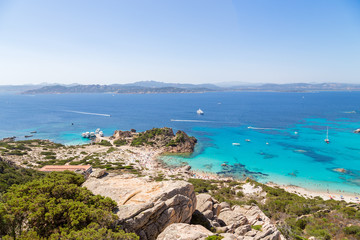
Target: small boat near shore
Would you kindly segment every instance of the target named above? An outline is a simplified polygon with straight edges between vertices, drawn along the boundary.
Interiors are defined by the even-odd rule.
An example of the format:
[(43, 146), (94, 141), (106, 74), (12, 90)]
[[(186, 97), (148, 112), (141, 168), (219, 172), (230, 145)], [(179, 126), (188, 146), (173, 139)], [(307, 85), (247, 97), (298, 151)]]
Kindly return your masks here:
[(246, 142), (251, 142), (251, 140), (249, 139), (245, 139)]
[(23, 137), (28, 138), (33, 137), (33, 135), (26, 135)]
[(37, 131), (32, 131), (29, 133), (33, 134), (38, 132)]
[(232, 143), (233, 146), (240, 146), (240, 143)]

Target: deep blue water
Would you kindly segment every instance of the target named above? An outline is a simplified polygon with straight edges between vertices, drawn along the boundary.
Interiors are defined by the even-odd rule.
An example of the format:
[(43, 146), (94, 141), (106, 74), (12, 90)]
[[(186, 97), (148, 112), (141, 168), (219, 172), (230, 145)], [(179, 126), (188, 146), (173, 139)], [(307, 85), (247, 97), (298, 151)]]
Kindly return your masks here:
[[(239, 177), (251, 176), (263, 182), (269, 181), (299, 185), (307, 188), (338, 189), (350, 192), (360, 192), (360, 135), (354, 134), (353, 130), (360, 127), (360, 92), (284, 93), (231, 92), (227, 93), (183, 94), (152, 94), (136, 95), (88, 94), (38, 95), (34, 96), (2, 94), (0, 98), (2, 109), (0, 113), (0, 137), (16, 136), (21, 139), (31, 131), (38, 131), (34, 137), (67, 144), (80, 144), (87, 140), (80, 138), (83, 131), (93, 131), (100, 127), (106, 135), (111, 135), (116, 129), (127, 130), (134, 128), (141, 131), (154, 127), (166, 126), (183, 130), (200, 139), (195, 152), (190, 158), (176, 157), (164, 157), (164, 161), (173, 164), (188, 163), (195, 169), (217, 172), (224, 170), (221, 164), (225, 163), (232, 168), (227, 172)], [(336, 168), (344, 168), (349, 171), (344, 174), (332, 171)], [(324, 142), (327, 127), (329, 131), (330, 145)], [(199, 107), (206, 113), (202, 117), (195, 113)], [(84, 113), (107, 114), (105, 115), (93, 115)], [(240, 143), (240, 146), (233, 146), (232, 143)], [(250, 139), (251, 143), (244, 140)]]

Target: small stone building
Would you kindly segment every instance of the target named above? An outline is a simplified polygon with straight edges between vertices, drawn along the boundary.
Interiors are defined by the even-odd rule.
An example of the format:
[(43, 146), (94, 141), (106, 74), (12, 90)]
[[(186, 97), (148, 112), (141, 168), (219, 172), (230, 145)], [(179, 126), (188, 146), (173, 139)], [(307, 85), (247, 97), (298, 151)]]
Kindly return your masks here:
[(47, 165), (38, 170), (41, 171), (45, 172), (62, 171), (66, 171), (64, 170), (72, 171), (76, 173), (80, 173), (84, 175), (87, 178), (92, 172), (92, 166), (90, 165)]

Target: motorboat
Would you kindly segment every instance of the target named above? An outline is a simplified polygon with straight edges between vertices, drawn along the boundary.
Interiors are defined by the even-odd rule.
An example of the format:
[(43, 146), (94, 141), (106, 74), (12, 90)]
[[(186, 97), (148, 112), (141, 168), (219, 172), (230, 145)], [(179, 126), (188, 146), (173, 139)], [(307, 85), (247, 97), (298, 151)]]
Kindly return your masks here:
[(197, 110), (197, 114), (200, 115), (204, 115), (204, 113), (200, 108)]
[(100, 137), (104, 137), (104, 135), (103, 131), (99, 131), (99, 135)]
[(233, 146), (240, 146), (240, 143), (232, 143)]
[(246, 142), (251, 142), (251, 140), (249, 139), (245, 139)]
[(327, 132), (326, 139), (323, 140), (328, 144), (330, 143), (330, 141), (328, 135), (328, 129), (327, 127)]

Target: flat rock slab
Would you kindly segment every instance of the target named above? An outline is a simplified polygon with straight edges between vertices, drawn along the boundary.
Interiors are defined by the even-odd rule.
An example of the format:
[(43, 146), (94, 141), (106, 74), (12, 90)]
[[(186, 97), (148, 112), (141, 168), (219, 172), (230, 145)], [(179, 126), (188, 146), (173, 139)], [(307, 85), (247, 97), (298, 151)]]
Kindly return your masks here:
[(148, 240), (153, 240), (168, 226), (173, 223), (189, 223), (192, 215), (196, 207), (196, 197), (193, 187), (190, 183), (183, 181), (173, 181), (151, 182), (144, 178), (136, 178), (132, 175), (114, 175), (110, 174), (102, 178), (89, 178), (83, 185), (95, 194), (99, 194), (110, 198), (117, 202), (119, 209), (117, 213), (119, 217), (119, 223), (127, 232), (135, 232), (139, 235), (141, 239)]

